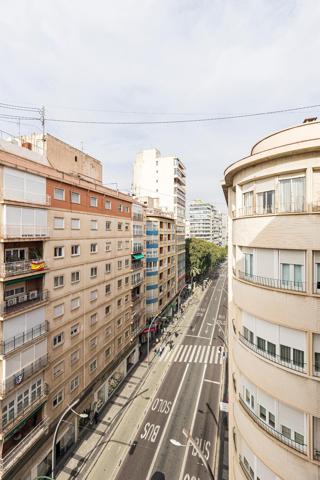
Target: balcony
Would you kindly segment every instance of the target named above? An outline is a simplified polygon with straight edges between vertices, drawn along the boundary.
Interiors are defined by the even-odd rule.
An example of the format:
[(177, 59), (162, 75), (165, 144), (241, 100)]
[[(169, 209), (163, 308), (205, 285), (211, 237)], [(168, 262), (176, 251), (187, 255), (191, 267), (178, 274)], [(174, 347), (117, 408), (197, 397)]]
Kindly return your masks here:
[(45, 238), (49, 236), (49, 231), (47, 226), (29, 225), (4, 225), (2, 231), (2, 235), (4, 239), (11, 238), (19, 238), (28, 239), (37, 238), (35, 239), (41, 238)]
[(297, 371), (301, 373), (306, 373), (305, 369), (306, 367), (306, 363), (300, 364), (296, 364), (292, 361), (286, 361), (282, 359), (279, 355), (274, 355), (264, 350), (259, 349), (257, 345), (251, 342), (246, 338), (239, 332), (239, 340), (252, 351), (265, 358), (272, 362), (287, 368)]
[(140, 294), (138, 295), (136, 295), (132, 296), (131, 302), (132, 306), (133, 306), (140, 302), (142, 298), (142, 295)]
[[(263, 206), (248, 206), (235, 210), (233, 210), (232, 214), (233, 218), (238, 218), (251, 216), (268, 215), (280, 214), (295, 213), (306, 213), (306, 204), (305, 197), (297, 197), (296, 199), (288, 203), (284, 202), (280, 203), (277, 207), (275, 204), (271, 204)], [(320, 202), (319, 205), (313, 204), (313, 211), (320, 211)]]
[(266, 287), (284, 290), (292, 291), (305, 292), (306, 290), (306, 282), (284, 280), (280, 279), (276, 279), (249, 274), (243, 271), (239, 271), (239, 278), (248, 282)]
[(134, 243), (133, 246), (132, 253), (135, 254), (141, 253), (143, 250), (143, 244), (141, 243)]
[(0, 306), (0, 314), (4, 315), (5, 314), (10, 314), (16, 311), (18, 311), (40, 303), (48, 300), (48, 290), (35, 290), (7, 298)]
[(252, 469), (251, 468), (251, 473), (245, 465), (243, 461), (241, 456), (239, 454), (239, 463), (242, 470), (247, 480), (254, 480), (254, 474)]
[(131, 266), (132, 270), (137, 270), (142, 269), (144, 265), (142, 261), (132, 261)]
[(44, 270), (47, 268), (44, 260), (23, 260), (19, 261), (3, 263), (0, 267), (0, 276), (5, 278), (7, 277), (19, 275), (24, 274), (33, 273)]
[(22, 384), (23, 381), (32, 376), (32, 375), (46, 367), (48, 363), (48, 354), (46, 354), (36, 360), (25, 367), (21, 369), (21, 371), (10, 376), (0, 383), (0, 393), (3, 395), (8, 393), (15, 388)]
[(133, 274), (132, 281), (132, 285), (135, 286), (136, 286), (143, 282), (144, 278), (143, 275), (139, 275), (135, 276)]
[(0, 342), (0, 354), (5, 355), (9, 353), (14, 351), (23, 345), (47, 333), (48, 331), (48, 324), (47, 320), (37, 326), (8, 339), (4, 341)]
[(307, 454), (307, 444), (301, 444), (285, 436), (267, 424), (254, 413), (245, 402), (241, 396), (239, 396), (239, 401), (241, 405), (246, 412), (253, 420), (257, 425), (270, 435), (274, 437), (282, 443), (299, 452), (305, 455)]
[(133, 218), (132, 216), (133, 221), (138, 221), (143, 222), (143, 214), (133, 213)]

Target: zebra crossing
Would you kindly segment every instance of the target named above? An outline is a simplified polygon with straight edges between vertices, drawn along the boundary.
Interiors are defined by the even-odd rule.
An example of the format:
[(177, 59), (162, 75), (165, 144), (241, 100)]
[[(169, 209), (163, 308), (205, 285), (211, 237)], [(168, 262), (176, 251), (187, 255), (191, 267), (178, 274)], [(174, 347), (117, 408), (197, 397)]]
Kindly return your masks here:
[[(188, 363), (211, 364), (222, 364), (226, 356), (225, 350), (223, 346), (199, 345), (182, 344), (177, 347), (179, 348), (172, 353), (172, 357), (169, 359), (173, 362), (180, 363)], [(162, 362), (169, 353), (169, 349), (166, 348), (159, 359)]]

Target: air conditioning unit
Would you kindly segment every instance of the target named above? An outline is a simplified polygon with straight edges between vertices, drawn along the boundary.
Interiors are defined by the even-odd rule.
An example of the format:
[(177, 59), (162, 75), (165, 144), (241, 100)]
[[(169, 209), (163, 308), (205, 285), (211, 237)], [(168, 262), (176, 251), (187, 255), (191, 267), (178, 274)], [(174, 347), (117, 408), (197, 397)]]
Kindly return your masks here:
[(6, 300), (6, 304), (8, 307), (11, 306), (15, 305), (17, 302), (17, 297), (12, 297), (14, 298), (10, 298)]
[(35, 299), (38, 297), (38, 291), (36, 290), (32, 291), (31, 292), (30, 290), (29, 295), (30, 300)]
[(18, 303), (22, 303), (26, 301), (27, 301), (28, 297), (27, 294), (21, 294), (23, 295), (19, 295), (18, 298)]

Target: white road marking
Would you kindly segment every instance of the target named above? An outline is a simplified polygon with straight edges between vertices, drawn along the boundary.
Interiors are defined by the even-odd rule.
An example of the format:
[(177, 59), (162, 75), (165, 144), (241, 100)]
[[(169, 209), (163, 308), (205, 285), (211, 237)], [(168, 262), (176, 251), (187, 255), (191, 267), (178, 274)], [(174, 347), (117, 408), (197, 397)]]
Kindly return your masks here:
[(197, 345), (195, 345), (194, 344), (193, 349), (191, 353), (191, 357), (190, 355), (189, 362), (191, 363), (197, 348)]
[(207, 351), (204, 359), (204, 363), (207, 363), (208, 361), (209, 356), (210, 352), (210, 346), (207, 346)]
[(219, 355), (220, 355), (219, 348), (221, 349), (221, 347), (217, 347), (216, 351), (215, 362), (216, 363), (218, 363)]
[(183, 358), (184, 357), (186, 352), (187, 352), (189, 346), (187, 345), (185, 345), (184, 349), (183, 349), (179, 358), (178, 361), (181, 362)]
[(220, 382), (218, 381), (208, 380), (210, 379), (204, 379), (204, 382), (212, 383), (215, 384), (220, 385)]
[(194, 361), (197, 362), (201, 349), (201, 345), (199, 345), (198, 348), (198, 350)]
[[(191, 350), (193, 346), (194, 345), (190, 345), (186, 352), (186, 354), (183, 361), (186, 362), (188, 361), (188, 358)], [(181, 360), (182, 362), (182, 359)]]
[(213, 363), (214, 354), (215, 350), (215, 346), (210, 347), (212, 348), (210, 358), (209, 363)]
[(174, 361), (176, 361), (180, 354), (184, 346), (185, 345), (181, 344), (178, 349), (178, 350), (174, 359)]
[(206, 311), (204, 315), (204, 317), (199, 330), (198, 335), (200, 336), (201, 331), (204, 323), (207, 317), (209, 310), (210, 305), (213, 297), (215, 294), (217, 288), (218, 282), (217, 282), (210, 297)]
[(204, 356), (205, 352), (205, 347), (202, 347), (201, 351), (201, 355), (199, 359), (199, 362), (202, 363), (203, 361)]

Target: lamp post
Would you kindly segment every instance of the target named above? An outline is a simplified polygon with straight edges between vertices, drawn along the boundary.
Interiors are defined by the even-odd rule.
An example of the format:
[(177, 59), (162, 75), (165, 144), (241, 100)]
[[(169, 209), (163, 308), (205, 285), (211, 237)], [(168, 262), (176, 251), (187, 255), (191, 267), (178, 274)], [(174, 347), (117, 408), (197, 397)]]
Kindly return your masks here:
[(157, 316), (155, 316), (152, 321), (148, 328), (147, 339), (147, 363), (148, 369), (150, 364), (149, 357), (149, 353), (150, 339), (149, 341), (150, 335), (150, 331), (155, 320), (156, 320)]
[(57, 425), (53, 436), (52, 447), (52, 463), (51, 474), (52, 480), (56, 479), (55, 478), (55, 471), (56, 457), (55, 450), (57, 437), (59, 428), (65, 416), (71, 411), (75, 414), (81, 418), (87, 418), (88, 416), (87, 414), (83, 413), (80, 414), (76, 412), (73, 408), (76, 404), (77, 405), (80, 400), (78, 397), (71, 405), (70, 404), (67, 408), (63, 413), (60, 418)]

